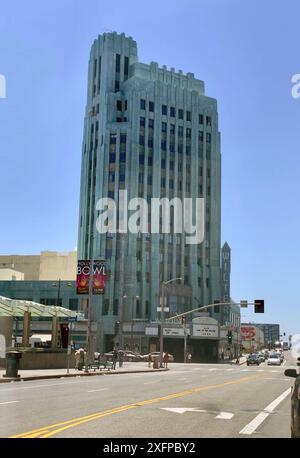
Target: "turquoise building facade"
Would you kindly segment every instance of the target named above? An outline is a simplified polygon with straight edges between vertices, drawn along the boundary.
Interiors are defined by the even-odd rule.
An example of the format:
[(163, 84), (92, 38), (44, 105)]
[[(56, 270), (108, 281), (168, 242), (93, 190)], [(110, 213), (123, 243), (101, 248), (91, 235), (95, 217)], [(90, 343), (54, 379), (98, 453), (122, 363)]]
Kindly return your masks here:
[[(143, 331), (143, 323), (159, 320), (157, 309), (160, 303), (162, 282), (179, 277), (183, 279), (175, 282), (167, 290), (170, 315), (222, 300), (221, 271), (221, 159), (217, 104), (216, 100), (205, 95), (204, 82), (196, 78), (194, 74), (161, 67), (155, 62), (145, 64), (138, 61), (138, 51), (136, 42), (123, 34), (106, 33), (97, 37), (92, 46), (88, 69), (88, 85), (82, 151), (78, 244), (78, 259), (106, 259), (110, 273), (104, 296), (94, 296), (92, 306), (93, 319), (98, 322), (98, 350), (109, 350), (116, 340), (123, 346), (124, 329), (131, 323), (131, 341), (136, 341), (140, 349), (147, 346)], [(103, 197), (110, 197), (118, 203), (119, 190), (127, 190), (128, 198), (144, 197), (150, 203), (152, 197), (204, 198), (205, 216), (205, 240), (197, 245), (186, 245), (185, 234), (150, 234), (98, 234), (96, 224), (99, 213), (96, 209), (97, 201)], [(211, 313), (214, 318), (220, 320), (220, 307), (216, 306)]]

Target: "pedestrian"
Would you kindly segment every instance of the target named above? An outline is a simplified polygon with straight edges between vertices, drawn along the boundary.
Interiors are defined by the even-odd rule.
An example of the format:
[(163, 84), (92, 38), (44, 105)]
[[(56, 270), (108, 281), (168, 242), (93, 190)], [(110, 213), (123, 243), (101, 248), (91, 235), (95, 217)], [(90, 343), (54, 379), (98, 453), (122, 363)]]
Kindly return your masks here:
[(152, 357), (151, 353), (149, 353), (148, 356), (148, 367), (151, 367)]
[(119, 350), (118, 355), (119, 363), (119, 367), (120, 369), (123, 365), (124, 358), (124, 354), (122, 350)]
[(188, 363), (191, 363), (192, 357), (192, 355), (189, 351), (188, 356)]
[(118, 358), (118, 353), (116, 349), (114, 349), (112, 353), (112, 358), (113, 368), (115, 371), (116, 367), (116, 363)]
[(168, 367), (169, 355), (168, 351), (167, 353), (166, 351), (163, 356), (163, 361), (165, 369), (166, 368)]
[(75, 369), (81, 371), (84, 365), (84, 359), (85, 353), (83, 348), (81, 346), (75, 353)]

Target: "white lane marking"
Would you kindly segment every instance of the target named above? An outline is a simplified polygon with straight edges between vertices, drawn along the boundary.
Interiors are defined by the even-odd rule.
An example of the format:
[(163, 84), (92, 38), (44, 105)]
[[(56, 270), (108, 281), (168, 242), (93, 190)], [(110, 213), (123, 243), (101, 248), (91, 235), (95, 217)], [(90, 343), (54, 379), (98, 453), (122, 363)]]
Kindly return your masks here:
[(5, 405), (15, 403), (21, 402), (19, 401), (6, 401), (8, 402), (4, 402), (0, 403), (0, 405)]
[(241, 434), (250, 435), (254, 433), (256, 430), (264, 421), (275, 409), (291, 392), (291, 388), (290, 388), (285, 391), (277, 398), (272, 402), (260, 413), (247, 425), (238, 433)]
[(216, 371), (220, 369), (217, 368), (211, 368), (207, 370), (211, 371)]
[(108, 388), (100, 388), (102, 389), (89, 390), (88, 393), (98, 392), (108, 390)]
[(250, 370), (248, 369), (242, 369), (241, 372), (248, 372)]
[(278, 373), (282, 371), (277, 370), (273, 370), (270, 372), (274, 373)]
[(161, 408), (161, 410), (165, 410), (173, 413), (182, 414), (186, 412), (196, 412), (213, 414), (217, 414), (215, 418), (220, 419), (228, 420), (232, 418), (235, 414), (228, 412), (219, 412), (206, 410), (194, 408)]
[(220, 412), (220, 414), (216, 416), (216, 419), (228, 419), (228, 420), (232, 418), (234, 415), (233, 413), (225, 412)]
[(289, 382), (291, 381), (287, 378), (283, 378), (271, 377), (267, 377), (263, 379), (265, 380), (269, 380), (282, 381)]
[(282, 365), (283, 367), (286, 363), (286, 360), (285, 360)]
[(88, 383), (92, 383), (96, 381), (94, 380), (79, 380), (81, 381), (73, 382), (65, 382), (48, 384), (38, 385), (23, 386), (17, 385), (13, 388), (9, 388), (7, 389), (3, 387), (4, 388), (0, 388), (0, 394), (4, 391), (12, 391), (28, 389), (40, 388), (56, 386), (62, 386), (62, 387), (66, 385), (73, 384)]
[(228, 368), (230, 369), (226, 369), (226, 371), (233, 371), (235, 369), (232, 368)]

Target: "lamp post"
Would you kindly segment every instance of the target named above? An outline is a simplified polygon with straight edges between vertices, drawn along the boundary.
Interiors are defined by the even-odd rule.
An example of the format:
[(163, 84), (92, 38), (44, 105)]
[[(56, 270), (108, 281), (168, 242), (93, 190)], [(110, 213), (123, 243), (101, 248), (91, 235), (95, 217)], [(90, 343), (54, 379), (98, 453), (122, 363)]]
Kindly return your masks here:
[(131, 329), (131, 351), (133, 351), (133, 328), (134, 320), (134, 316), (136, 309), (136, 303), (138, 298), (139, 300), (139, 296), (133, 296), (133, 301), (132, 312)]
[(181, 276), (180, 278), (174, 278), (164, 282), (162, 282), (162, 286), (161, 291), (162, 295), (161, 314), (160, 336), (160, 367), (163, 367), (163, 330), (164, 316), (165, 296), (164, 291), (164, 287), (168, 284), (178, 280), (182, 280)]

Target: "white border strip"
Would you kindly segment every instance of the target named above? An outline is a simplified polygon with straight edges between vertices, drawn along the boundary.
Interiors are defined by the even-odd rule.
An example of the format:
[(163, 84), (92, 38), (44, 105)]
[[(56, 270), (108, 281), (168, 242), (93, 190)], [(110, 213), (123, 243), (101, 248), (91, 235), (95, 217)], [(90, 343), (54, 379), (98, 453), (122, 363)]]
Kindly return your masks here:
[(275, 409), (291, 392), (291, 388), (290, 388), (286, 390), (283, 393), (271, 403), (260, 413), (247, 425), (238, 433), (240, 434), (249, 435), (253, 434), (256, 430), (263, 422)]

